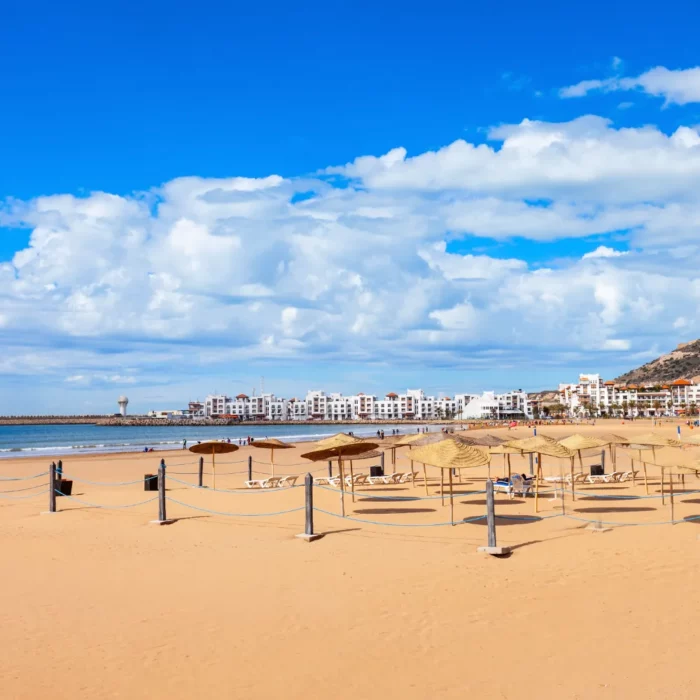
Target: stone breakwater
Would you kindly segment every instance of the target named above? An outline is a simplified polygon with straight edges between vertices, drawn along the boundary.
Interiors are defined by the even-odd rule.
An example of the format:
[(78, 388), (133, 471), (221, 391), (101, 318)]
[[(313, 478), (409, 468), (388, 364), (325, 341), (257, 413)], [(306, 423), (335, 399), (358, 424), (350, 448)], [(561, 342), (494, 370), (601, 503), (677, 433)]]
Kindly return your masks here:
[(0, 416), (0, 426), (44, 425), (94, 425), (109, 418), (104, 415), (94, 415), (92, 416)]

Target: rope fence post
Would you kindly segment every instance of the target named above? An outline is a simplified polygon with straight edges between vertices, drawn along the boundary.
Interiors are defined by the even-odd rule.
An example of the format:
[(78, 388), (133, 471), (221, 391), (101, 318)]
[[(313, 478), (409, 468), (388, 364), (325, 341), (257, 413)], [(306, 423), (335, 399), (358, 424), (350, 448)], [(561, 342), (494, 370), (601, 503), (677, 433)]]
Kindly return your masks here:
[(381, 476), (384, 476), (385, 474), (384, 468), (385, 464), (385, 455), (383, 451), (380, 456), (380, 458)]
[(486, 483), (486, 499), (487, 511), (486, 515), (488, 534), (488, 542), (487, 546), (478, 547), (477, 551), (486, 553), (491, 555), (500, 556), (508, 555), (512, 552), (510, 547), (505, 547), (497, 546), (495, 516), (495, 503), (493, 486), (493, 482), (489, 480)]
[(309, 542), (319, 539), (324, 536), (322, 534), (314, 533), (313, 510), (313, 478), (310, 472), (305, 477), (305, 529), (304, 533), (296, 535), (296, 538)]
[(166, 467), (165, 460), (162, 458), (158, 470), (158, 491), (159, 513), (159, 519), (150, 522), (157, 525), (167, 525), (173, 523), (175, 520), (168, 520), (166, 510)]
[(51, 462), (49, 469), (49, 511), (43, 511), (42, 514), (47, 514), (56, 513), (56, 462)]
[(605, 473), (605, 469), (606, 453), (604, 448), (602, 451), (601, 449), (601, 466), (603, 473)]
[(252, 481), (252, 455), (248, 455), (248, 481)]
[(198, 469), (198, 486), (199, 488), (203, 488), (203, 476), (204, 458), (200, 456), (199, 460)]

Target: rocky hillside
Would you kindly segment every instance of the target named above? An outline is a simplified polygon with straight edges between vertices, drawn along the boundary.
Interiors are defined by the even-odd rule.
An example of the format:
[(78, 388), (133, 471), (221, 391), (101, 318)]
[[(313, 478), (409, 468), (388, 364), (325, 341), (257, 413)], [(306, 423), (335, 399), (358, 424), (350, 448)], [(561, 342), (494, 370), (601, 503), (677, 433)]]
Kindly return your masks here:
[(616, 381), (623, 383), (632, 383), (641, 384), (669, 382), (678, 379), (687, 379), (700, 382), (700, 339), (685, 343), (679, 344), (675, 350), (652, 361), (636, 369), (630, 371), (618, 377)]

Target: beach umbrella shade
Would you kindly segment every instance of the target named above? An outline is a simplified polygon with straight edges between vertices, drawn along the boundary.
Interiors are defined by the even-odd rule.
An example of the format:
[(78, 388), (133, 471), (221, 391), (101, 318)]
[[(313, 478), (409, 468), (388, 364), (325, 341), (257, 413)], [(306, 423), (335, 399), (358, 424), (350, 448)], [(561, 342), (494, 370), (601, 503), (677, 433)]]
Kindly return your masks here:
[[(311, 461), (323, 461), (337, 458), (339, 471), (340, 483), (341, 515), (345, 517), (345, 506), (344, 501), (345, 485), (343, 465), (343, 458), (357, 456), (377, 448), (378, 443), (363, 440), (343, 433), (339, 433), (333, 436), (317, 442), (314, 449), (300, 456)], [(352, 497), (354, 502), (354, 476), (351, 462), (350, 469)]]
[[(518, 449), (522, 454), (537, 453), (538, 457), (538, 465), (535, 483), (535, 512), (538, 512), (539, 487), (539, 483), (542, 473), (541, 456), (543, 455), (559, 458), (564, 458), (569, 459), (572, 465), (575, 452), (566, 447), (556, 440), (548, 436), (540, 434), (532, 437), (510, 441), (504, 444), (505, 447)], [(575, 498), (574, 492), (573, 473), (571, 484), (572, 494)], [(570, 470), (573, 472), (573, 465)]]
[(628, 438), (612, 433), (607, 433), (599, 436), (599, 439), (604, 440), (609, 446), (611, 452), (614, 470), (616, 470), (616, 464), (617, 446), (625, 446), (629, 445), (630, 441)]
[(251, 444), (254, 448), (266, 449), (270, 449), (270, 456), (271, 476), (274, 477), (275, 475), (274, 454), (275, 450), (284, 449), (293, 449), (294, 445), (286, 443), (274, 438), (270, 439), (261, 440), (254, 440)]
[[(593, 449), (607, 446), (609, 444), (601, 439), (590, 436), (586, 436), (579, 434), (575, 434), (566, 438), (559, 440), (560, 444), (577, 453), (581, 470), (583, 472), (582, 450)], [(573, 459), (571, 463), (572, 467), (571, 472), (572, 486), (573, 484)]]
[(673, 519), (673, 474), (698, 473), (700, 470), (700, 456), (697, 452), (676, 450), (670, 447), (661, 447), (652, 452), (652, 459), (644, 462), (646, 469), (646, 464), (660, 468), (661, 472), (661, 487), (662, 503), (665, 503), (665, 493), (664, 488), (665, 474), (668, 473), (669, 479), (669, 492)]
[[(642, 459), (641, 452), (646, 449), (651, 450), (654, 455), (656, 448), (667, 447), (682, 447), (683, 443), (681, 441), (663, 436), (656, 433), (651, 432), (632, 437), (629, 442), (625, 447), (638, 451), (639, 456), (639, 460), (643, 465), (645, 481), (645, 489), (648, 496), (648, 480), (646, 468), (646, 463)], [(633, 484), (635, 483), (634, 470), (634, 461), (632, 461)]]
[[(413, 467), (414, 457), (412, 453), (412, 448), (432, 444), (443, 441), (446, 437), (441, 433), (430, 433), (426, 434), (414, 434), (400, 437), (398, 441), (391, 447), (397, 448), (403, 446), (408, 446), (409, 450), (410, 466), (412, 475), (414, 474)], [(425, 464), (423, 466), (424, 484), (426, 495), (428, 495), (428, 485)], [(415, 476), (412, 476), (412, 485), (415, 485)]]
[(215, 476), (215, 455), (234, 452), (239, 449), (237, 445), (230, 443), (215, 441), (208, 441), (205, 442), (194, 444), (189, 447), (190, 452), (198, 454), (211, 454), (212, 458), (213, 484), (213, 488), (216, 489)]
[[(471, 468), (488, 465), (490, 461), (490, 455), (486, 450), (466, 444), (454, 438), (447, 438), (439, 442), (416, 448), (414, 458), (418, 461), (441, 469), (441, 487), (444, 485), (444, 470), (448, 470), (450, 490), (450, 512), (451, 522), (454, 522), (453, 485), (452, 475), (454, 469)], [(443, 494), (444, 503), (444, 488), (440, 489)]]

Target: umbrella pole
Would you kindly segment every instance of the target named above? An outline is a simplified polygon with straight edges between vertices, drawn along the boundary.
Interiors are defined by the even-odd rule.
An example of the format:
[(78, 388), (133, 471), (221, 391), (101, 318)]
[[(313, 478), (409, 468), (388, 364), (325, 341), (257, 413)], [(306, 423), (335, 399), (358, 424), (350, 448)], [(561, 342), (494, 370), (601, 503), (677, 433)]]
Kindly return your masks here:
[(582, 473), (584, 470), (584, 468), (582, 458), (581, 450), (579, 450), (578, 453), (579, 459), (579, 463), (581, 471)]
[[(575, 501), (575, 497), (574, 474), (574, 457), (572, 456), (570, 460), (570, 467), (571, 487), (572, 501)], [(563, 494), (562, 497), (563, 500)]]
[(674, 502), (673, 479), (672, 469), (669, 473), (669, 492), (670, 496), (671, 516), (671, 524), (673, 524), (674, 518)]
[(350, 469), (351, 485), (352, 501), (354, 504), (355, 500), (355, 492), (354, 477), (353, 464), (353, 460), (350, 460)]
[(441, 468), (440, 473), (441, 471), (441, 501), (443, 507), (445, 505), (444, 498), (444, 472)]
[(510, 454), (506, 454), (508, 455), (504, 455), (504, 460), (505, 460), (507, 456), (508, 476), (508, 480), (510, 484), (511, 474), (511, 463)]
[(538, 453), (538, 466), (535, 478), (536, 481), (535, 486), (535, 513), (539, 512), (538, 504), (539, 494), (539, 486), (540, 464), (540, 456)]
[(412, 487), (415, 488), (415, 476), (414, 465), (413, 460), (410, 460), (411, 477)]
[(274, 455), (274, 449), (271, 449), (271, 455), (270, 459), (271, 463), (271, 476), (274, 477), (275, 475)]
[(454, 525), (454, 514), (453, 491), (453, 482), (452, 471), (450, 468), (449, 473), (450, 497), (450, 514), (451, 524)]
[(345, 485), (344, 480), (344, 474), (342, 458), (339, 454), (338, 460), (339, 478), (340, 479), (339, 483), (340, 493), (341, 513), (342, 517), (345, 517), (344, 489)]
[(429, 495), (428, 484), (426, 466), (424, 462), (423, 465), (423, 471), (425, 490), (426, 496), (428, 496)]
[(665, 469), (661, 468), (661, 491), (662, 505), (665, 504), (664, 493), (664, 470)]
[(643, 463), (644, 477), (644, 481), (645, 485), (646, 495), (649, 495), (648, 481), (647, 472), (647, 467), (646, 462)]
[(213, 479), (213, 488), (215, 491), (216, 487), (215, 466), (215, 452), (213, 448), (212, 451), (212, 459)]

